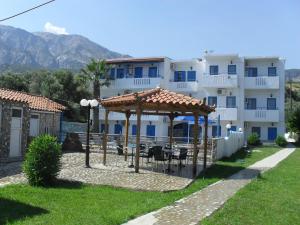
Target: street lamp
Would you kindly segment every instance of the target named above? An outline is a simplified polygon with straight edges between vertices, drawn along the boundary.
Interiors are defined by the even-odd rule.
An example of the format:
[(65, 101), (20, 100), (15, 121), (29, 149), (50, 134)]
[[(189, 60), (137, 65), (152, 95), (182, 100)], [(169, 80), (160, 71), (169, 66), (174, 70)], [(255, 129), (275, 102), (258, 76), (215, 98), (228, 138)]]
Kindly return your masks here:
[(90, 110), (93, 108), (98, 106), (98, 101), (96, 99), (90, 100), (83, 99), (80, 101), (80, 105), (83, 107), (88, 107), (87, 120), (87, 129), (86, 146), (86, 157), (85, 164), (88, 169), (90, 167), (89, 162), (89, 158), (90, 148), (89, 144), (90, 126)]
[(227, 136), (229, 136), (229, 133), (231, 128), (231, 124), (230, 123), (226, 125), (227, 132)]

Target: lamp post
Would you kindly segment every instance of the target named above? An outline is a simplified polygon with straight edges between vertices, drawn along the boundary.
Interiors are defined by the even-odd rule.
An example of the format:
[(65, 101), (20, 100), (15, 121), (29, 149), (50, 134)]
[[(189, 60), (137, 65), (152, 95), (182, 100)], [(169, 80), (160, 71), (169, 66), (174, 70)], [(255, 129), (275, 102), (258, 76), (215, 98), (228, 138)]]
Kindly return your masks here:
[(98, 106), (98, 101), (96, 99), (90, 100), (83, 99), (80, 101), (80, 105), (83, 107), (87, 107), (88, 108), (87, 119), (87, 129), (86, 146), (86, 154), (85, 165), (88, 169), (90, 167), (89, 162), (89, 158), (90, 148), (89, 144), (90, 128), (90, 109), (91, 109)]
[(231, 126), (231, 124), (227, 124), (226, 126), (227, 132), (227, 136), (229, 137)]

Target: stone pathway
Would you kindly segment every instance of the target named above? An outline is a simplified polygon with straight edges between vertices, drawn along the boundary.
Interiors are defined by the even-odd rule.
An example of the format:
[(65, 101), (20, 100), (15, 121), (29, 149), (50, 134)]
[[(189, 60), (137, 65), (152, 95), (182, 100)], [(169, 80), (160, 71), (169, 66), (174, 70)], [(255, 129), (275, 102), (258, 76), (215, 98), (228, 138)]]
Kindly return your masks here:
[(296, 148), (286, 148), (256, 163), (224, 180), (217, 182), (174, 203), (173, 205), (162, 208), (159, 210), (142, 216), (128, 222), (123, 225), (186, 225), (197, 224), (204, 218), (211, 214), (220, 207), (239, 190), (249, 183), (260, 173), (262, 173), (276, 166), (281, 161), (290, 155)]

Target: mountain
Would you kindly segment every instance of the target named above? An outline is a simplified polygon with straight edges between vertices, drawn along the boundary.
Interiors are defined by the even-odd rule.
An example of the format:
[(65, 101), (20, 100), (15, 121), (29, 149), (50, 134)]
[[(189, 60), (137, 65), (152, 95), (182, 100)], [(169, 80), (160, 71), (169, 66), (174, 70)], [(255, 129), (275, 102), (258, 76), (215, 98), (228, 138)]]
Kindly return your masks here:
[(18, 69), (30, 68), (33, 69), (39, 68), (54, 69), (64, 68), (68, 69), (77, 70), (85, 66), (89, 62), (91, 58), (104, 59), (127, 57), (129, 55), (124, 55), (110, 50), (89, 40), (88, 38), (78, 35), (58, 35), (44, 32), (32, 33), (26, 31), (22, 29), (0, 25), (0, 70), (4, 70), (9, 68)]
[(296, 82), (300, 82), (300, 69), (289, 69), (285, 70), (285, 76), (287, 81), (292, 80)]

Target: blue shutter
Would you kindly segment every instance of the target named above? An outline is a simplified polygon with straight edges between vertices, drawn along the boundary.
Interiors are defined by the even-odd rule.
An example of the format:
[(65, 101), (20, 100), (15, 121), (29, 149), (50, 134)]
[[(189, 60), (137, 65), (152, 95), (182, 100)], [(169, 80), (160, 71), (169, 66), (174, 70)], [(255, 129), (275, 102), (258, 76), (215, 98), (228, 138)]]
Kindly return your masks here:
[(143, 76), (143, 67), (135, 67), (134, 79), (135, 78), (142, 78)]
[(228, 74), (236, 74), (236, 65), (228, 65)]
[(270, 110), (275, 110), (276, 108), (276, 98), (267, 98), (267, 109)]
[(174, 82), (185, 82), (186, 80), (186, 72), (184, 71), (175, 71), (174, 74)]
[(114, 134), (122, 134), (122, 126), (119, 124), (115, 124), (114, 129)]
[(276, 67), (268, 67), (268, 76), (277, 76), (277, 71)]
[(149, 67), (149, 70), (148, 77), (157, 77), (157, 67)]
[(210, 68), (210, 75), (218, 75), (219, 73), (218, 69), (218, 65), (212, 65), (208, 68)]
[(212, 137), (213, 137), (221, 136), (221, 126), (219, 126), (219, 135), (217, 135), (218, 126), (217, 125), (213, 125), (212, 128)]
[(236, 131), (237, 129), (237, 127), (235, 126), (231, 126), (230, 132), (231, 131)]
[(100, 127), (100, 131), (102, 134), (105, 130), (105, 124), (101, 124)]
[(110, 79), (115, 79), (115, 68), (111, 68), (110, 71)]
[(122, 68), (118, 68), (117, 71), (117, 78), (120, 78), (118, 79), (123, 78), (124, 78), (124, 69)]
[(196, 81), (196, 71), (188, 71), (187, 74), (187, 81), (193, 82), (191, 81)]
[(272, 141), (276, 139), (277, 135), (277, 128), (275, 127), (269, 127), (268, 130), (268, 140), (271, 140)]
[(217, 97), (215, 96), (208, 96), (208, 105), (213, 106), (213, 105), (217, 106)]
[(155, 135), (155, 125), (147, 125), (146, 135), (150, 137), (154, 137)]
[(255, 110), (256, 108), (256, 98), (246, 98), (246, 103), (245, 101), (246, 105), (245, 109)]
[(137, 125), (132, 125), (132, 135), (136, 135), (136, 133)]
[(249, 77), (257, 77), (257, 68), (255, 67), (249, 67), (247, 68), (246, 69), (246, 75)]

